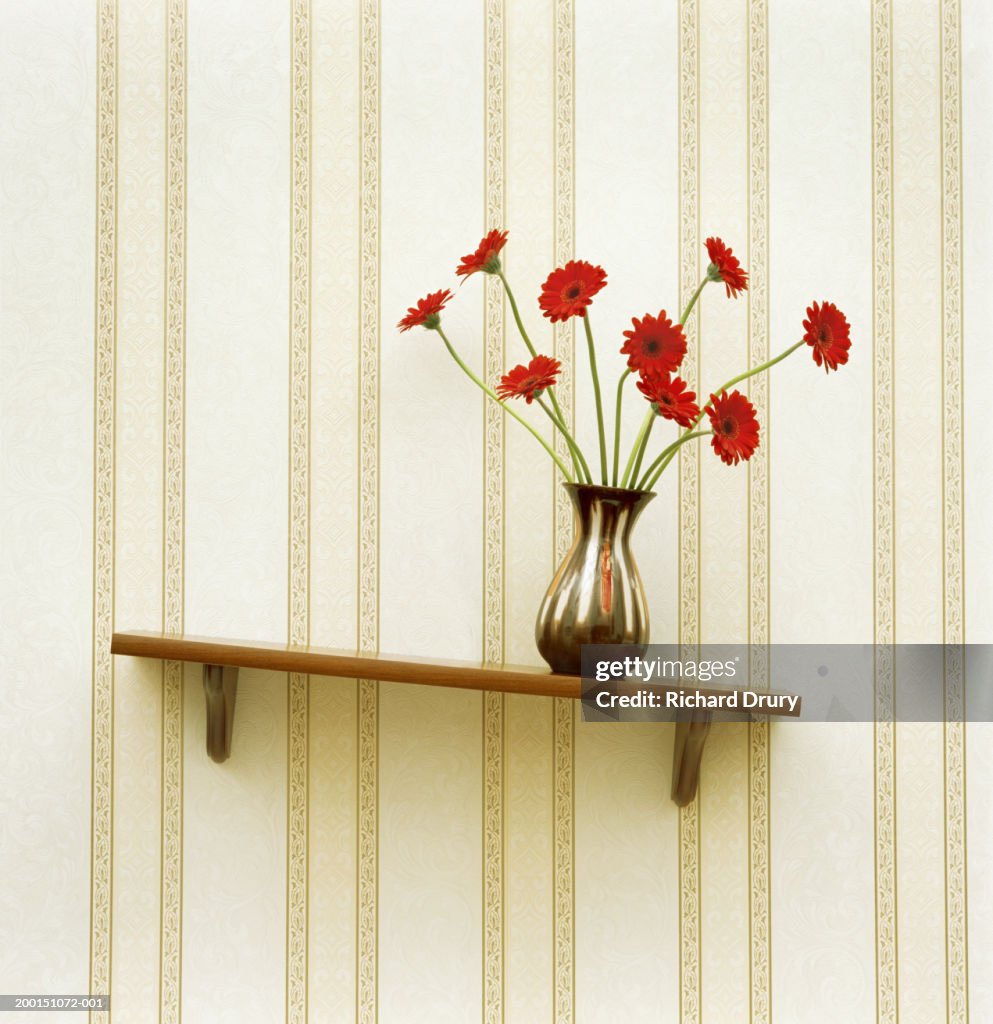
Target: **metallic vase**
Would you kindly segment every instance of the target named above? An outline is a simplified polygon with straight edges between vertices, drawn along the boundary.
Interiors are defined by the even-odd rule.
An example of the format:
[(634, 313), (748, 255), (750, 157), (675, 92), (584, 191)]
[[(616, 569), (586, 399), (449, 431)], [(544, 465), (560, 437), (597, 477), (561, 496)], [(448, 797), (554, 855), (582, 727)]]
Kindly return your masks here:
[(579, 674), (582, 644), (648, 644), (649, 618), (642, 582), (629, 547), (631, 531), (641, 512), (655, 495), (651, 492), (582, 484), (564, 484), (574, 507), (574, 542), (552, 581), (539, 610), (534, 632), (539, 651), (554, 672)]

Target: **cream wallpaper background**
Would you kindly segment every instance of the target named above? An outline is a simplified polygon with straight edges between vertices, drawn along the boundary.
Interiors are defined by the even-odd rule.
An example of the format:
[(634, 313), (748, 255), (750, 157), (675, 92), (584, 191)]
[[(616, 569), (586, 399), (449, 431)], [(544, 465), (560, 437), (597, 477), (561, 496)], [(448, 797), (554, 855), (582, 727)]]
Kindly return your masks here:
[[(511, 228), (506, 264), (531, 326), (570, 365), (573, 332), (539, 328), (535, 291), (551, 266), (575, 255), (604, 264), (611, 281), (592, 309), (602, 351), (611, 353), (631, 315), (679, 303), (703, 273), (703, 238), (719, 232), (752, 272), (753, 288), (737, 303), (710, 288), (694, 325), (693, 378), (710, 385), (793, 340), (810, 299), (834, 299), (854, 324), (851, 364), (825, 381), (799, 356), (749, 390), (771, 431), (746, 472), (688, 453), (665, 481), (636, 538), (657, 637), (710, 641), (992, 641), (989, 421), (990, 346), (991, 14), (983, 0), (630, 0), (618, 5), (582, 0), (99, 0), (2, 3), (2, 646), (0, 710), (0, 991), (111, 992), (116, 1022), (420, 1021), (955, 1024), (993, 1020), (993, 746), (990, 725), (720, 726), (711, 733), (699, 802), (679, 813), (669, 800), (670, 728), (585, 726), (569, 702), (242, 671), (232, 759), (221, 767), (206, 759), (199, 670), (109, 656), (114, 624), (452, 657), (533, 661), (532, 616), (570, 529), (568, 510), (536, 445), (484, 406), (431, 336), (393, 329), (408, 303), (451, 282), (455, 263), (490, 225)], [(463, 287), (445, 320), (453, 340), (489, 378), (521, 356), (498, 292), (478, 278)], [(589, 442), (592, 405), (581, 348), (572, 405)], [(899, 681), (884, 675), (876, 697), (882, 711), (899, 697)], [(946, 707), (960, 718), (963, 692), (952, 682)]]

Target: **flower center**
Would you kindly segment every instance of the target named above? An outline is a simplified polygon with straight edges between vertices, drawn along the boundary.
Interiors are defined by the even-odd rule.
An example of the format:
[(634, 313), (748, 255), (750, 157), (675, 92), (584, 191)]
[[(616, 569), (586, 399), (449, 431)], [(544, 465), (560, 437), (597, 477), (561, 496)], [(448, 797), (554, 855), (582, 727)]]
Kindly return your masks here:
[(721, 429), (723, 434), (728, 437), (732, 437), (736, 435), (737, 431), (737, 421), (732, 417), (725, 417), (721, 422)]
[(540, 377), (533, 375), (525, 378), (521, 385), (521, 389), (524, 391), (530, 391), (536, 389), (540, 382)]
[(825, 325), (820, 325), (817, 336), (820, 343), (824, 345), (831, 343), (831, 333), (829, 328)]
[(649, 355), (655, 355), (661, 350), (661, 344), (657, 338), (647, 338), (644, 344), (644, 352)]
[(674, 401), (673, 396), (669, 393), (664, 393), (659, 397), (659, 401), (663, 404), (670, 406), (674, 405)]
[(581, 293), (581, 286), (577, 283), (568, 288), (565, 293), (565, 297), (570, 300), (575, 300)]

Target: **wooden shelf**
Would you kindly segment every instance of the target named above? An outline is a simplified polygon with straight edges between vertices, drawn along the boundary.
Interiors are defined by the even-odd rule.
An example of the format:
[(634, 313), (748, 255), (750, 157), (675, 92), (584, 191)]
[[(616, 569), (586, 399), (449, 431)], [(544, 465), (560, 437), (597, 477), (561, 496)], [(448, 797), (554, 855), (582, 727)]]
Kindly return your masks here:
[(578, 699), (581, 695), (581, 677), (555, 674), (544, 668), (439, 660), (382, 654), (367, 654), (329, 648), (137, 631), (113, 633), (111, 652), (116, 654), (195, 663), (339, 677), (505, 692)]
[[(214, 761), (222, 762), (229, 757), (239, 668), (438, 686), (540, 696), (579, 699), (582, 694), (582, 677), (552, 673), (547, 668), (440, 660), (381, 654), (369, 654), (305, 645), (295, 645), (139, 631), (114, 632), (111, 643), (111, 654), (201, 664), (207, 709), (207, 752)], [(671, 796), (682, 807), (696, 796), (701, 758), (711, 721), (709, 712), (698, 712), (689, 720), (676, 723)], [(700, 687), (700, 692), (721, 692)]]

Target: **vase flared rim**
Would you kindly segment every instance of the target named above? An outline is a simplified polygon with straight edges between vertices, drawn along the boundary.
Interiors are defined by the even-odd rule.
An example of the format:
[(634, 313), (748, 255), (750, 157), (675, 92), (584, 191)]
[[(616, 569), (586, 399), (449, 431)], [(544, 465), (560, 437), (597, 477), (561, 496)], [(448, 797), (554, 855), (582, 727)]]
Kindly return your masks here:
[(578, 493), (595, 493), (603, 497), (612, 497), (616, 498), (636, 496), (643, 497), (654, 497), (657, 492), (637, 489), (585, 483), (575, 483), (563, 482), (562, 486), (568, 490)]

